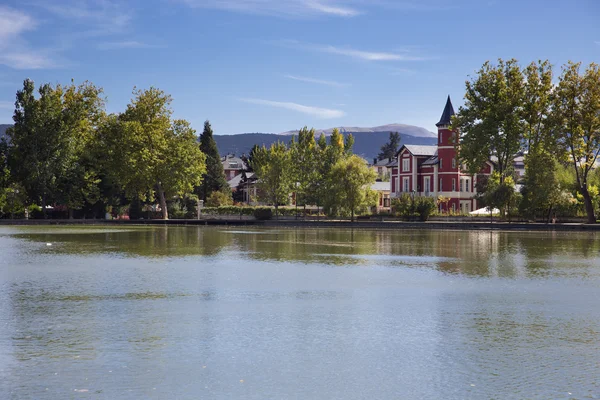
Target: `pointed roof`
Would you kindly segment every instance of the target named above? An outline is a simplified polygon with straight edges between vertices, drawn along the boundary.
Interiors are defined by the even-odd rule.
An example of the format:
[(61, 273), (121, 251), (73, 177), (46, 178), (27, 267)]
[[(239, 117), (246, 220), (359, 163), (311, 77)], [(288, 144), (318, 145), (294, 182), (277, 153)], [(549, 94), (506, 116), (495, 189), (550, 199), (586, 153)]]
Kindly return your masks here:
[(448, 95), (447, 101), (443, 112), (439, 122), (435, 125), (439, 127), (445, 125), (450, 125), (452, 116), (455, 115), (454, 109), (451, 102), (450, 96)]

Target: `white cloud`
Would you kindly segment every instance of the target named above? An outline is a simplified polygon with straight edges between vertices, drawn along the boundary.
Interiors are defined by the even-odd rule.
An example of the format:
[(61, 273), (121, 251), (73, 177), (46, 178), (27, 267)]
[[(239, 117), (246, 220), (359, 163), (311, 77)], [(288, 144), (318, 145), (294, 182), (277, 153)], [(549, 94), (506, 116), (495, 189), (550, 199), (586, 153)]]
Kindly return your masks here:
[(0, 101), (0, 109), (12, 109), (14, 108), (14, 104), (13, 102), (5, 101)]
[(97, 46), (99, 50), (113, 50), (124, 49), (145, 48), (155, 48), (162, 47), (157, 45), (145, 43), (137, 41), (120, 41), (118, 42), (109, 42), (101, 43)]
[(281, 108), (298, 112), (322, 119), (327, 119), (340, 118), (346, 115), (343, 111), (339, 110), (307, 106), (291, 102), (282, 102), (258, 99), (250, 98), (241, 98), (238, 100), (246, 103), (269, 106), (279, 108)]
[(211, 8), (244, 13), (296, 18), (323, 15), (330, 15), (342, 17), (353, 17), (358, 15), (362, 12), (346, 4), (353, 2), (346, 0), (323, 0), (319, 1), (313, 0), (179, 0), (192, 7), (201, 8)]
[(410, 55), (388, 52), (381, 52), (365, 51), (348, 48), (342, 48), (329, 45), (327, 46), (319, 46), (314, 48), (318, 51), (345, 56), (370, 61), (416, 61), (423, 60), (423, 58)]
[(37, 23), (33, 17), (21, 11), (4, 6), (0, 6), (0, 64), (17, 69), (35, 69), (46, 68), (54, 65), (54, 63), (47, 54), (46, 50), (32, 50), (23, 36), (27, 31), (31, 31), (36, 29)]
[(366, 61), (421, 61), (427, 59), (425, 58), (411, 54), (409, 48), (402, 49), (392, 52), (373, 51), (359, 50), (348, 47), (339, 47), (331, 45), (326, 45), (305, 43), (295, 40), (276, 40), (269, 43), (286, 47), (311, 51), (338, 55)]
[(35, 29), (36, 23), (32, 17), (20, 11), (9, 8), (4, 6), (0, 6), (0, 48), (6, 46), (10, 40), (12, 40), (26, 31)]
[(313, 78), (291, 75), (285, 75), (286, 78), (298, 81), (317, 84), (334, 87), (346, 87), (350, 85), (348, 84), (342, 83), (334, 81), (317, 79)]
[(119, 2), (111, 0), (69, 0), (61, 2), (44, 0), (35, 3), (38, 7), (42, 8), (60, 18), (78, 24), (84, 25), (90, 30), (86, 32), (87, 35), (100, 36), (121, 33), (125, 31), (129, 28), (132, 18), (130, 10), (124, 7), (125, 2)]

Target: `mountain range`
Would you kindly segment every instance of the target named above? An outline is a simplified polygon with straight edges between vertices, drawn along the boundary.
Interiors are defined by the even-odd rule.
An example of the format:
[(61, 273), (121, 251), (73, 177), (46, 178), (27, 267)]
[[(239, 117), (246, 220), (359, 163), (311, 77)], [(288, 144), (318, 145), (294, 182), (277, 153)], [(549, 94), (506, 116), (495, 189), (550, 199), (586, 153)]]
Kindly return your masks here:
[[(338, 127), (344, 136), (351, 134), (355, 137), (354, 152), (370, 160), (376, 157), (383, 145), (388, 141), (390, 132), (399, 132), (401, 136), (401, 144), (426, 145), (435, 145), (437, 138), (435, 134), (423, 128), (411, 125), (399, 124), (390, 124), (371, 128), (351, 127)], [(271, 133), (249, 133), (225, 135), (214, 135), (220, 155), (231, 154), (240, 155), (249, 153), (254, 144), (268, 146), (279, 141), (288, 143), (293, 135), (299, 131), (289, 131), (277, 134)], [(322, 133), (329, 136), (333, 128), (316, 130), (317, 137)], [(4, 136), (6, 129), (12, 125), (0, 125), (0, 139)]]
[[(421, 127), (403, 124), (390, 124), (370, 128), (352, 127), (342, 127), (338, 128), (345, 137), (351, 133), (355, 138), (354, 153), (371, 160), (377, 156), (382, 146), (389, 141), (389, 132), (399, 132), (401, 137), (401, 144), (426, 145), (436, 145), (437, 135)], [(293, 135), (298, 134), (297, 130), (277, 134), (261, 133), (250, 133), (226, 135), (214, 135), (220, 154), (234, 154), (238, 155), (247, 154), (255, 144), (268, 146), (279, 141), (288, 143)], [(334, 128), (315, 130), (317, 138), (322, 133), (329, 137)]]

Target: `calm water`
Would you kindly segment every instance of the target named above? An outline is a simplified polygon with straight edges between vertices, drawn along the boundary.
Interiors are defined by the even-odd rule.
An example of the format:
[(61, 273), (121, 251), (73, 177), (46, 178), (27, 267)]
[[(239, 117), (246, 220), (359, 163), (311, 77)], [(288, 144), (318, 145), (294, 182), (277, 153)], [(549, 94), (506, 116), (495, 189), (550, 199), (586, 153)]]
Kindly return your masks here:
[(600, 399), (600, 237), (589, 233), (531, 233), (346, 230), (334, 229), (266, 229), (186, 227), (141, 227), (118, 229), (111, 227), (0, 227), (0, 399), (525, 399)]

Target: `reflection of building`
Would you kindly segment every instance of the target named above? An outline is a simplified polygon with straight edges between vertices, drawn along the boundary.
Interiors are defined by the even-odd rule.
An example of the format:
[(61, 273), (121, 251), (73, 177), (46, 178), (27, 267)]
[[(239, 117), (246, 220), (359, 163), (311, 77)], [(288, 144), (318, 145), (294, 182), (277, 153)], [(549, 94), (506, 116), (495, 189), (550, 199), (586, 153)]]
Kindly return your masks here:
[(458, 164), (456, 143), (458, 139), (458, 134), (450, 129), (451, 118), (455, 113), (449, 96), (440, 120), (436, 125), (438, 129), (438, 140), (436, 146), (403, 145), (397, 155), (398, 160), (396, 167), (392, 171), (392, 197), (399, 197), (403, 192), (415, 195), (436, 197), (441, 196), (451, 199), (446, 203), (440, 204), (440, 210), (444, 211), (453, 210), (467, 213), (478, 208), (475, 200), (477, 177), (488, 176), (493, 172), (494, 164), (490, 161), (486, 162), (479, 174), (471, 175), (466, 172), (464, 165)]

